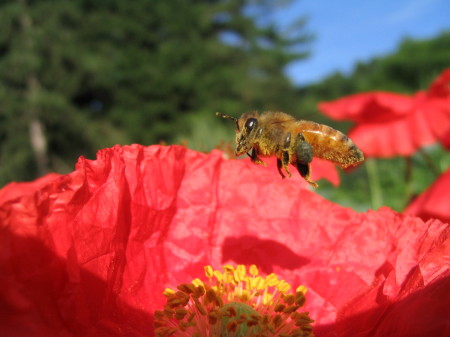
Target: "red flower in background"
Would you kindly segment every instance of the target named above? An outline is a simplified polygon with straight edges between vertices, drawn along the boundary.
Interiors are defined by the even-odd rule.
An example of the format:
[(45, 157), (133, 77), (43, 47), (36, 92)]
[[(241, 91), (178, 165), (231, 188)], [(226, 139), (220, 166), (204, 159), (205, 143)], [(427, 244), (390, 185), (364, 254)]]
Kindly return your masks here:
[(313, 328), (316, 336), (443, 336), (449, 331), (450, 273), (448, 258), (450, 251), (450, 226), (436, 220), (425, 222), (418, 218), (398, 214), (388, 209), (358, 213), (330, 202), (302, 187), (301, 176), (282, 180), (276, 171), (257, 167), (248, 161), (224, 160), (219, 151), (203, 154), (175, 146), (171, 147), (133, 145), (102, 150), (94, 161), (81, 158), (72, 174), (49, 176), (32, 183), (7, 185), (0, 193), (0, 297), (1, 303), (0, 336), (152, 336), (153, 314), (164, 306), (163, 290), (202, 276), (204, 265), (211, 265), (218, 268), (226, 263), (256, 265), (262, 273), (276, 273), (292, 284), (304, 284), (307, 288), (305, 309), (315, 321)]
[(450, 130), (442, 137), (441, 142), (442, 145), (445, 149), (450, 150)]
[(444, 173), (425, 191), (419, 196), (408, 206), (404, 212), (407, 214), (412, 214), (425, 220), (432, 219), (439, 219), (444, 222), (450, 223), (450, 169), (449, 169)]
[(376, 157), (408, 156), (423, 146), (432, 144), (442, 139), (450, 130), (450, 68), (441, 74), (432, 84), (427, 92), (421, 91), (412, 96), (408, 96), (383, 92), (373, 92), (351, 95), (335, 101), (320, 104), (319, 109), (334, 120), (351, 120), (356, 123), (355, 127), (349, 132), (349, 136), (368, 157)]

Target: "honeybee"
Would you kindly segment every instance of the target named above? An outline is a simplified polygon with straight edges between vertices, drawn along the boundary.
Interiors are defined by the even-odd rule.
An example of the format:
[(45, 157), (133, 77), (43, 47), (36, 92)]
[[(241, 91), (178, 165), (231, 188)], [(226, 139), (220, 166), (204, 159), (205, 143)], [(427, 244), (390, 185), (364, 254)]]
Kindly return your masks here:
[(216, 115), (234, 121), (236, 125), (236, 145), (235, 152), (236, 156), (247, 154), (255, 164), (267, 166), (259, 156), (276, 156), (278, 172), (285, 179), (282, 168), (290, 178), (289, 164), (295, 165), (301, 175), (314, 189), (319, 185), (310, 179), (311, 170), (310, 165), (313, 157), (325, 159), (345, 168), (349, 166), (358, 164), (364, 160), (364, 155), (356, 145), (345, 134), (326, 125), (304, 120), (297, 120), (293, 117), (283, 112), (273, 112), (267, 111), (259, 115), (256, 111), (244, 113), (239, 119), (217, 112)]

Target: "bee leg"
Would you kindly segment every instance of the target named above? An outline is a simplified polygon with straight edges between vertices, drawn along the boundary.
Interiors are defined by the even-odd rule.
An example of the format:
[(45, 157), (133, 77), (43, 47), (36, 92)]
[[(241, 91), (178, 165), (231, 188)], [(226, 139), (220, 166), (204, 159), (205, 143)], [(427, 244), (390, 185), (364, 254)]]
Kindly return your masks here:
[[(289, 165), (291, 156), (289, 151), (291, 144), (291, 134), (289, 131), (286, 135), (283, 146), (283, 150), (281, 154), (281, 164), (288, 176), (291, 177), (292, 175), (289, 170)], [(277, 160), (277, 164), (280, 165), (280, 164)], [(281, 171), (280, 167), (278, 171)], [(284, 179), (284, 175), (282, 175), (283, 177)]]
[(313, 151), (312, 147), (305, 139), (303, 135), (299, 133), (296, 139), (296, 145), (295, 149), (297, 157), (296, 165), (299, 172), (302, 177), (311, 185), (315, 188), (319, 185), (310, 179), (310, 174), (311, 170), (310, 168), (310, 164), (313, 158)]
[(296, 165), (298, 170), (301, 175), (309, 184), (315, 188), (319, 187), (318, 186), (318, 184), (311, 180), (310, 177), (310, 164), (304, 164), (300, 162), (297, 162)]
[(282, 165), (284, 169), (290, 178), (292, 176), (291, 172), (289, 170), (288, 166), (290, 162), (290, 157), (288, 151), (283, 151), (282, 154), (282, 160), (281, 158)]
[(277, 168), (280, 175), (281, 175), (282, 179), (286, 178), (286, 177), (283, 173), (281, 169), (283, 167), (282, 160), (278, 158), (277, 159)]
[(251, 158), (251, 161), (255, 164), (265, 166), (267, 166), (265, 162), (260, 159), (257, 155), (257, 153), (255, 149), (254, 148), (251, 150), (251, 154), (249, 153), (246, 154)]

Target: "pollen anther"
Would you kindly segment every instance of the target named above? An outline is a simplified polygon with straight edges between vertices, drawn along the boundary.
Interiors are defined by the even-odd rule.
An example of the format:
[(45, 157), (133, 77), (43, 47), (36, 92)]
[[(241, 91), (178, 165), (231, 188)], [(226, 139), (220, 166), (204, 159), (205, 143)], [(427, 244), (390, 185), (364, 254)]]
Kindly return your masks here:
[(257, 267), (253, 264), (248, 268), (242, 265), (235, 267), (231, 265), (225, 265), (221, 271), (215, 270), (210, 266), (204, 267), (207, 280), (194, 279), (191, 283), (180, 284), (175, 290), (168, 288), (163, 292), (167, 300), (164, 310), (155, 311), (154, 329), (156, 337), (185, 336), (200, 337), (225, 335), (229, 334), (249, 337), (262, 336), (282, 337), (287, 336), (312, 336), (311, 320), (306, 312), (299, 313), (298, 309), (304, 305), (306, 288), (300, 285), (293, 294), (289, 284), (273, 273), (265, 277), (260, 275)]

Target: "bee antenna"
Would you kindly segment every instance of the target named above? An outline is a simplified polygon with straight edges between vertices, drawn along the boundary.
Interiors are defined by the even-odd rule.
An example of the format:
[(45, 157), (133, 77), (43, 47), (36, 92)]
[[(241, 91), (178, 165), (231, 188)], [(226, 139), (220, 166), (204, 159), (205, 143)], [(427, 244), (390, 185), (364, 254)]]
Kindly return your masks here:
[(223, 118), (228, 119), (230, 119), (234, 121), (236, 121), (238, 120), (234, 117), (224, 114), (220, 113), (221, 112), (216, 112), (216, 115)]
[(216, 115), (223, 118), (233, 120), (235, 122), (237, 130), (239, 130), (238, 119), (234, 117), (224, 114), (220, 113), (221, 112), (216, 112)]

